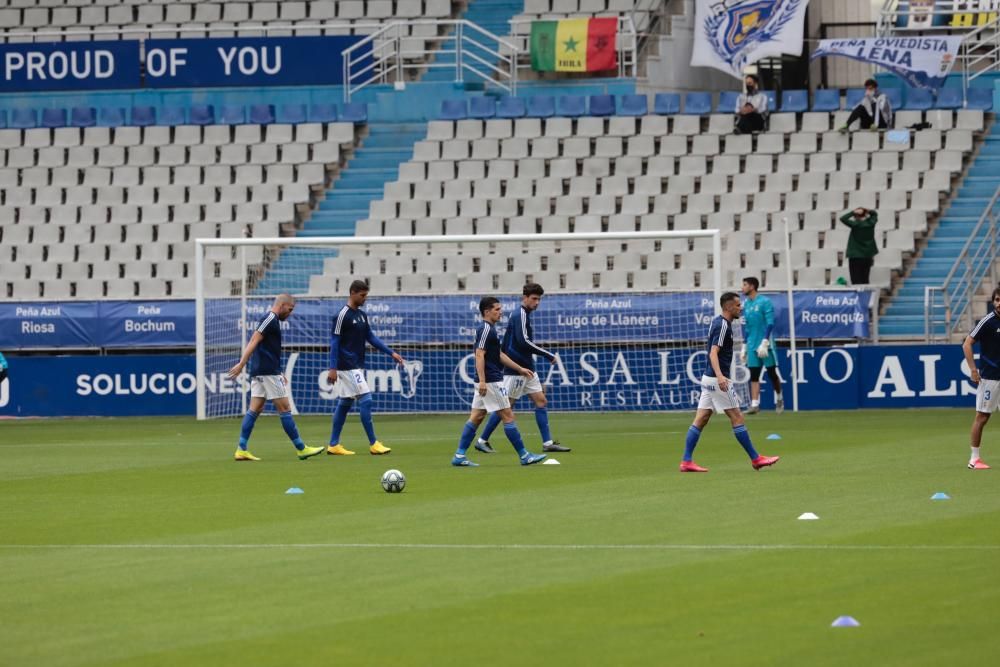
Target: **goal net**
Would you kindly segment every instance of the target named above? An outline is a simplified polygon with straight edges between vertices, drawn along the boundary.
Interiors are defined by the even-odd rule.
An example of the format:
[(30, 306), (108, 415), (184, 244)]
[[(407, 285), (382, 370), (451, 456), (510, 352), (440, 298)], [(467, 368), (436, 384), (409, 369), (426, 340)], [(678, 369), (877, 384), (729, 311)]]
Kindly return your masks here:
[[(535, 342), (557, 355), (553, 363), (536, 357), (536, 369), (545, 387), (551, 411), (641, 411), (690, 410), (696, 406), (706, 358), (705, 342), (710, 321), (719, 311), (721, 239), (717, 230), (698, 231), (573, 234), (538, 234), (518, 240), (508, 235), (241, 239), (200, 239), (196, 242), (198, 415), (200, 419), (242, 415), (248, 402), (248, 377), (229, 380), (226, 376), (277, 294), (288, 293), (298, 299), (293, 315), (282, 324), (283, 368), (291, 387), (293, 411), (306, 414), (330, 414), (339, 390), (327, 380), (332, 321), (346, 302), (352, 280), (366, 280), (370, 289), (364, 309), (373, 333), (407, 360), (403, 366), (369, 347), (365, 373), (379, 412), (464, 412), (470, 407), (475, 379), (473, 344), (481, 296), (497, 296), (502, 302), (501, 334), (510, 313), (520, 307), (523, 284), (535, 281), (546, 290), (540, 306), (531, 316)], [(738, 365), (731, 374), (745, 402), (748, 371)]]

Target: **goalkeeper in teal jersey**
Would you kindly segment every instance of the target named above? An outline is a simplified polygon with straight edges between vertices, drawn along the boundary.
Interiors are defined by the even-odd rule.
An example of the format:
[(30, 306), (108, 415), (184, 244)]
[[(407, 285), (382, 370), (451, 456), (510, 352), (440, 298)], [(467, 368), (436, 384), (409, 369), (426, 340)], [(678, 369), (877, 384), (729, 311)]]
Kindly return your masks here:
[(774, 308), (769, 298), (758, 293), (759, 281), (756, 277), (746, 277), (742, 284), (742, 292), (745, 297), (743, 308), (745, 324), (745, 340), (741, 355), (750, 372), (750, 388), (751, 404), (747, 414), (754, 414), (760, 412), (760, 380), (761, 372), (765, 367), (775, 393), (775, 411), (780, 414), (784, 407), (780, 378), (777, 371), (777, 359), (773, 337), (774, 321)]

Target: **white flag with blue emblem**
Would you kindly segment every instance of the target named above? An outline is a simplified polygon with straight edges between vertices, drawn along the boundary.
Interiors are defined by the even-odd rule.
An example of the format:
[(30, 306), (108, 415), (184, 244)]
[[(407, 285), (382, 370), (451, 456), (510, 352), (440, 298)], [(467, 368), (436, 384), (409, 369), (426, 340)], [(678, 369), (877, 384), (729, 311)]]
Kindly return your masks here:
[(716, 68), (742, 79), (745, 67), (762, 59), (783, 54), (801, 55), (803, 48), (803, 36), (805, 15), (809, 0), (696, 0), (696, 14), (695, 43), (691, 62), (691, 66), (707, 66)]

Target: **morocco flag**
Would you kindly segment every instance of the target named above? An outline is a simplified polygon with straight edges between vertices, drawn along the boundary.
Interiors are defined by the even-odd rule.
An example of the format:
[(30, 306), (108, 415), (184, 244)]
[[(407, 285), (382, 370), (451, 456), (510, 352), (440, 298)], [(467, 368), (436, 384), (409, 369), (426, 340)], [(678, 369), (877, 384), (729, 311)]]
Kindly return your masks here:
[(574, 71), (578, 72), (611, 70), (617, 68), (616, 38), (618, 18), (595, 18), (591, 19), (574, 19), (554, 21), (536, 21), (532, 23), (530, 50), (532, 67), (536, 71)]

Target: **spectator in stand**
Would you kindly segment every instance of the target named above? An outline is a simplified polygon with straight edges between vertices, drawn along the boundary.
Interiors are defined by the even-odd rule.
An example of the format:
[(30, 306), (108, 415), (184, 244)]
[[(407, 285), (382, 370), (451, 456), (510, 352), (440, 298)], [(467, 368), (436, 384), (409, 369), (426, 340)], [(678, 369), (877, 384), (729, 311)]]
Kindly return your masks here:
[(859, 103), (852, 111), (845, 125), (840, 128), (840, 132), (848, 132), (851, 126), (855, 121), (859, 121), (861, 130), (874, 129), (887, 129), (893, 126), (893, 111), (888, 96), (879, 91), (878, 84), (874, 79), (869, 79), (864, 83), (865, 95)]
[(747, 134), (755, 132), (762, 132), (765, 128), (768, 109), (768, 98), (759, 88), (759, 79), (756, 75), (750, 74), (745, 77), (746, 91), (738, 97), (736, 108), (736, 121), (735, 130), (736, 134)]
[(875, 240), (875, 227), (879, 218), (876, 211), (859, 207), (841, 217), (840, 221), (851, 228), (846, 251), (852, 285), (863, 285), (869, 283), (870, 273), (874, 258), (878, 251), (878, 246)]

